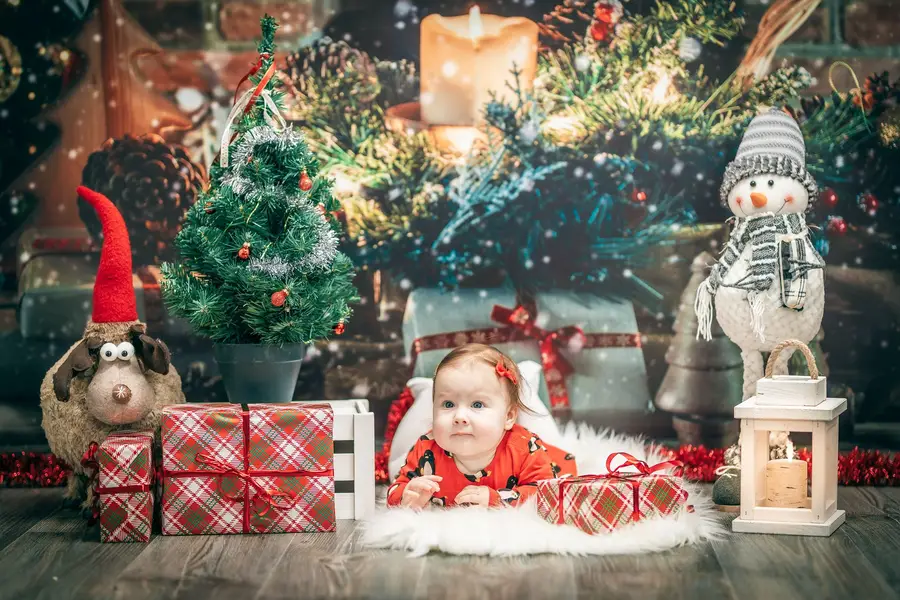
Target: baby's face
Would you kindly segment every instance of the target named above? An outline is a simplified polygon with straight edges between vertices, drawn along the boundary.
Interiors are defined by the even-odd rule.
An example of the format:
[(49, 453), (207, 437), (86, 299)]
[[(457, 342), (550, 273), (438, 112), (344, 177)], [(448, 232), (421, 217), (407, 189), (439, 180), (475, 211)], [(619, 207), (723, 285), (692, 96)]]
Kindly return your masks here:
[(433, 436), (439, 446), (460, 459), (475, 458), (494, 451), (506, 431), (515, 424), (516, 414), (507, 399), (500, 379), (493, 368), (477, 359), (446, 367), (437, 376), (434, 383), (436, 393), (433, 406)]

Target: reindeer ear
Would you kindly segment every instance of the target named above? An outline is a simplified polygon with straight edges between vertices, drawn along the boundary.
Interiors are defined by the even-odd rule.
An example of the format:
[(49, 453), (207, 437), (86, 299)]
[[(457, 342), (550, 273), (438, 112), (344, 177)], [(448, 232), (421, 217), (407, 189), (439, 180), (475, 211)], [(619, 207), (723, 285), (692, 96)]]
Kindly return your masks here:
[(133, 344), (138, 356), (147, 368), (157, 373), (164, 375), (168, 373), (171, 358), (170, 352), (165, 343), (161, 340), (152, 338), (144, 333), (136, 334), (133, 339)]
[(54, 392), (58, 400), (65, 402), (69, 400), (69, 389), (72, 378), (92, 368), (94, 364), (93, 352), (102, 345), (101, 339), (89, 338), (80, 342), (69, 354), (63, 363), (53, 375)]

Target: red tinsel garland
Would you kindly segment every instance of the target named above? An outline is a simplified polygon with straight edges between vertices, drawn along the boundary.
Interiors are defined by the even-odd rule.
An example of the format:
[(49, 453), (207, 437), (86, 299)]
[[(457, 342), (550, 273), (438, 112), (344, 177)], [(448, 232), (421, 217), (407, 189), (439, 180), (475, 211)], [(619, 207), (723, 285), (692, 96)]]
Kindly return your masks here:
[(18, 452), (14, 453), (0, 453), (0, 486), (13, 487), (53, 487), (65, 485), (69, 468), (64, 462), (53, 455), (48, 453), (30, 452)]
[[(0, 486), (15, 487), (53, 487), (65, 484), (68, 467), (59, 459), (49, 453), (19, 452), (15, 453), (0, 454)], [(891, 454), (855, 448), (851, 451), (840, 454), (838, 460), (838, 481), (839, 485), (900, 486), (900, 453)], [(684, 445), (675, 450), (653, 446), (669, 457), (681, 460), (686, 466), (685, 475), (688, 480), (707, 483), (716, 481), (715, 470), (724, 463), (724, 449), (709, 449), (703, 446)], [(391, 443), (400, 422), (415, 400), (411, 391), (407, 387), (393, 403), (389, 411), (382, 450), (375, 456), (375, 477), (377, 483), (388, 483), (388, 462)], [(797, 453), (797, 458), (808, 462), (810, 479), (812, 475), (812, 457), (809, 448), (800, 448)]]
[(414, 402), (415, 398), (410, 389), (406, 387), (392, 404), (389, 410), (386, 425), (384, 437), (384, 443), (381, 451), (376, 453), (375, 460), (375, 477), (377, 483), (389, 483), (388, 467), (388, 463), (390, 448), (394, 435), (399, 424), (403, 417)]

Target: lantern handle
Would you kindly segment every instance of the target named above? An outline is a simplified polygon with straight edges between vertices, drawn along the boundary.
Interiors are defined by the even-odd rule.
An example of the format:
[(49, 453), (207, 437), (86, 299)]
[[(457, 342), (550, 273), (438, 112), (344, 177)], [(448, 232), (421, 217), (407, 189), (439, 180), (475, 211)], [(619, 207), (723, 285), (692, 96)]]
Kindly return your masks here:
[(781, 351), (792, 346), (797, 347), (805, 357), (810, 374), (810, 379), (818, 379), (819, 373), (815, 359), (809, 347), (801, 341), (796, 339), (787, 339), (775, 346), (770, 355), (767, 362), (765, 372), (765, 378), (771, 379), (774, 375), (774, 369), (776, 360)]

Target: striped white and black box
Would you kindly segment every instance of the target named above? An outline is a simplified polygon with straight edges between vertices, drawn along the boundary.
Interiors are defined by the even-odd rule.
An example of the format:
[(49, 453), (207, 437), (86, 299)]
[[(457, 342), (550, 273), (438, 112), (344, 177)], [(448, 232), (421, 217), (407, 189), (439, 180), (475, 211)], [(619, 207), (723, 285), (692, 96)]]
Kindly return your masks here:
[(349, 400), (309, 401), (301, 404), (324, 403), (331, 405), (334, 415), (333, 433), (334, 437), (335, 507), (337, 520), (360, 520), (371, 514), (375, 507), (375, 460), (374, 415), (369, 409), (368, 401), (364, 399)]

